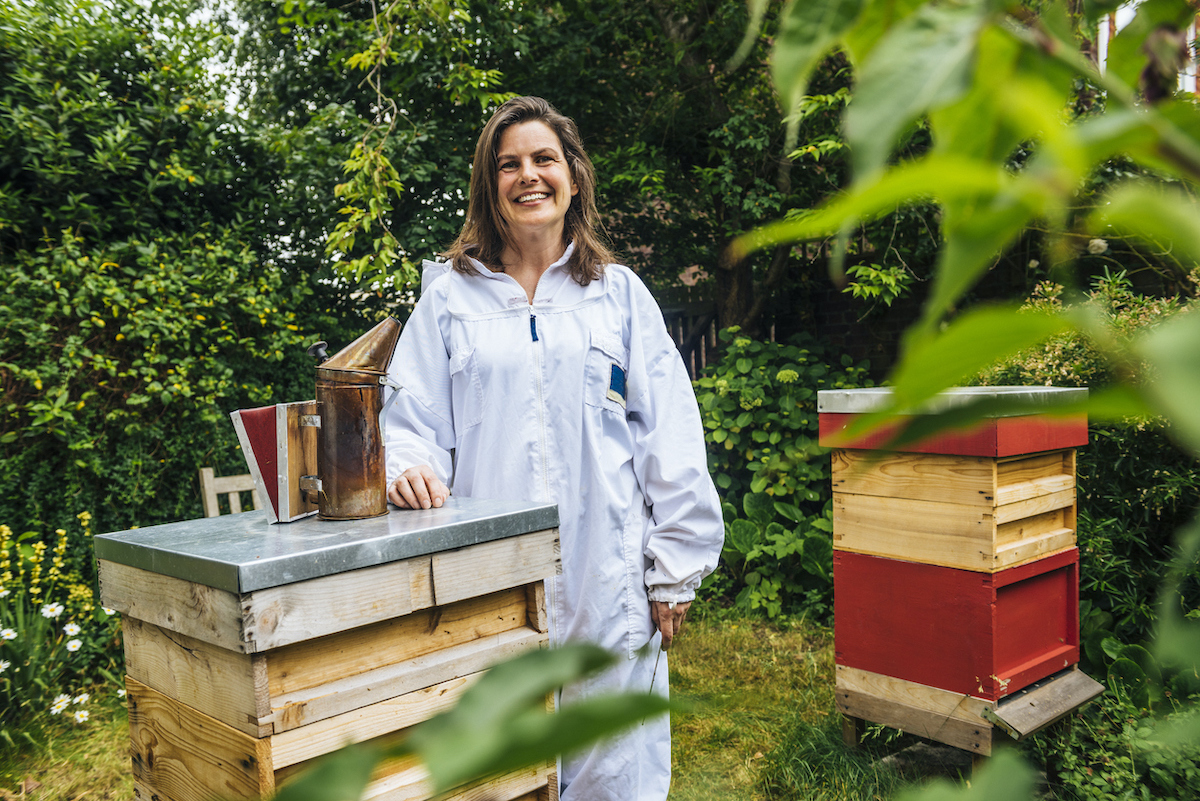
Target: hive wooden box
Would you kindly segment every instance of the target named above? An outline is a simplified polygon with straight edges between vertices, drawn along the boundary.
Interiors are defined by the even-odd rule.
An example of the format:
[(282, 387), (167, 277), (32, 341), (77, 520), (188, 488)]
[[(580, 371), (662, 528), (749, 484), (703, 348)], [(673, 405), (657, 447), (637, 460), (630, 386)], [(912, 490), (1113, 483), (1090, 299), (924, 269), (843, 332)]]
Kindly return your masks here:
[(1078, 662), (1079, 651), (1078, 624), (1078, 550), (1073, 548), (1047, 558), (991, 574), (845, 552), (834, 553), (835, 607), (835, 654), (837, 664), (942, 689), (957, 694), (995, 701)]
[[(829, 391), (819, 393), (821, 444), (840, 446), (832, 455), (836, 662), (838, 707), (851, 720), (883, 723), (979, 754), (990, 754), (994, 725), (1024, 737), (1097, 694), (1099, 685), (1073, 668), (1078, 660), (1078, 553), (1075, 548), (1076, 510), (1075, 448), (1087, 443), (1086, 418), (1031, 414), (986, 419), (966, 430), (943, 432), (895, 451), (883, 450), (896, 427), (848, 441), (844, 432), (859, 415), (884, 408), (890, 389)], [(936, 398), (933, 408), (944, 409), (979, 400), (1014, 399), (1030, 402), (1061, 403), (1086, 398), (1086, 390), (1014, 387), (961, 389)], [(1018, 728), (1005, 723), (1004, 714), (1020, 720)]]
[(838, 450), (832, 456), (834, 547), (839, 550), (889, 557), (975, 571), (992, 572), (1019, 565), (1076, 545), (1076, 500), (1075, 449), (1003, 457)]
[[(312, 517), (287, 525), (269, 525), (262, 511), (98, 536), (102, 601), (123, 614), (131, 747), (136, 796), (144, 801), (200, 801), (213, 798), (256, 798), (269, 794), (316, 759), (351, 742), (388, 741), (447, 707), (491, 665), (549, 640), (543, 580), (560, 571), (556, 507), (453, 499), (439, 511), (399, 512), (366, 521), (323, 521)], [(546, 763), (461, 790), (451, 798), (542, 801), (558, 797), (554, 765)], [(430, 798), (427, 774), (419, 764), (398, 759), (379, 768), (364, 798), (380, 801)]]

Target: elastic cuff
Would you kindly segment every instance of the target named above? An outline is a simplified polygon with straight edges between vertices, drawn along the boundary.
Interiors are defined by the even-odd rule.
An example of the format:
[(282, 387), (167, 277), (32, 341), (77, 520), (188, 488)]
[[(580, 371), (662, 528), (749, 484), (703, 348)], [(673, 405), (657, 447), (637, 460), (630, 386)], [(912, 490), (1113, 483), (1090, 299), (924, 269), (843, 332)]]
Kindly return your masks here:
[(664, 587), (651, 587), (648, 592), (649, 600), (653, 602), (661, 602), (668, 603), (672, 602), (679, 603), (690, 602), (695, 599), (695, 590), (674, 590)]

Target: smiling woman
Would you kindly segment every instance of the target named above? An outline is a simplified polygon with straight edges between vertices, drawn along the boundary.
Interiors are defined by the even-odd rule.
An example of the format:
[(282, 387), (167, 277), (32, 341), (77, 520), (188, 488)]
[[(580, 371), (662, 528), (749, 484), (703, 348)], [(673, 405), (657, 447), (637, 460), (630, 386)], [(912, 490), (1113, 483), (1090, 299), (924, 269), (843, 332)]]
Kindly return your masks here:
[[(551, 502), (559, 506), (562, 574), (547, 585), (553, 643), (587, 640), (622, 657), (604, 675), (563, 689), (559, 701), (566, 705), (609, 692), (667, 693), (667, 660), (659, 655), (677, 635), (701, 579), (715, 568), (723, 539), (722, 511), (707, 468), (699, 410), (683, 363), (651, 295), (632, 271), (614, 261), (596, 233), (595, 174), (573, 123), (540, 98), (518, 98), (501, 106), (484, 129), (477, 146), (466, 222), (445, 263), (427, 263), (421, 298), (402, 334), (390, 375), (401, 388), (386, 420), (389, 499), (402, 509), (441, 506), (451, 493), (466, 497)], [(665, 800), (670, 782), (670, 725), (664, 716), (581, 754), (565, 754), (559, 775), (562, 801)]]

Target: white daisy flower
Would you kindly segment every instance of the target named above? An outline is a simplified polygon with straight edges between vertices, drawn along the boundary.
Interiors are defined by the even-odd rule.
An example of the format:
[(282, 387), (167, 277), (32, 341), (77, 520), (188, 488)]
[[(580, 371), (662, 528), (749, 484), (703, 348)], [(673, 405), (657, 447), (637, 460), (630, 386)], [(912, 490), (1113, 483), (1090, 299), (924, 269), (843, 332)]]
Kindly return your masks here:
[(10, 628), (5, 628), (7, 629), (0, 630), (0, 638), (7, 641), (16, 639), (17, 635), (16, 631)]
[(116, 610), (111, 608), (106, 607), (102, 607), (102, 610), (106, 615), (111, 616), (116, 614)]
[(75, 697), (73, 702), (77, 705), (86, 703), (90, 698), (90, 694), (86, 693), (83, 693), (76, 697)]
[(50, 603), (43, 606), (40, 611), (43, 617), (48, 619), (57, 618), (64, 610), (63, 605), (58, 603)]
[(11, 662), (4, 660), (0, 660), (0, 673), (5, 672), (11, 664)]
[(74, 718), (77, 723), (82, 723), (87, 721), (89, 717), (89, 712), (86, 710), (78, 710), (74, 712)]
[(66, 647), (69, 652), (74, 652), (79, 650), (82, 645), (82, 641), (78, 639), (72, 639), (67, 642)]
[(65, 626), (63, 630), (66, 635), (72, 637), (80, 633), (81, 627), (72, 621)]
[(0, 598), (6, 597), (10, 594), (10, 590), (9, 590), (5, 588), (0, 588)]
[(117, 691), (118, 698), (119, 697), (124, 698), (127, 694), (127, 693), (126, 689), (122, 688)]
[(70, 705), (71, 699), (69, 695), (59, 695), (51, 705), (50, 712), (53, 716), (59, 714)]

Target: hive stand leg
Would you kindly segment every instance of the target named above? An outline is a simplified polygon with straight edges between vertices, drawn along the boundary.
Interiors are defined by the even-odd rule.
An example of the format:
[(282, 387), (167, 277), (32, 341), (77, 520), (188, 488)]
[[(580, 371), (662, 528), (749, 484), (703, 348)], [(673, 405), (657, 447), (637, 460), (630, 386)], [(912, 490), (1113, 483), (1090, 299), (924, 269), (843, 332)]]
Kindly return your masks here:
[(843, 714), (842, 719), (842, 734), (845, 745), (850, 748), (857, 748), (865, 731), (865, 726), (866, 722), (862, 719)]

